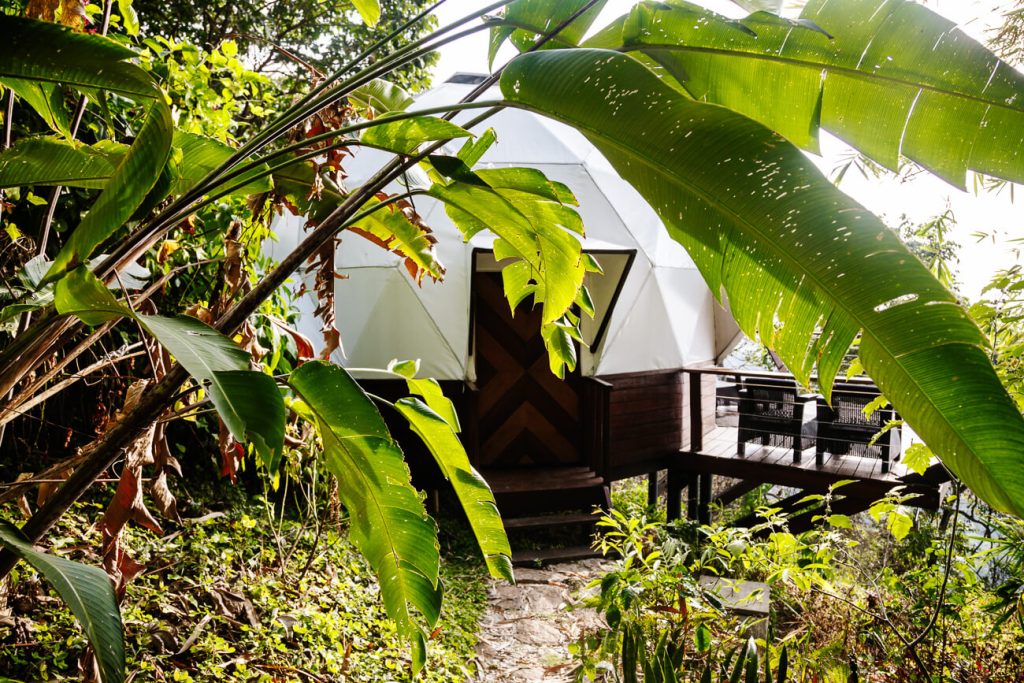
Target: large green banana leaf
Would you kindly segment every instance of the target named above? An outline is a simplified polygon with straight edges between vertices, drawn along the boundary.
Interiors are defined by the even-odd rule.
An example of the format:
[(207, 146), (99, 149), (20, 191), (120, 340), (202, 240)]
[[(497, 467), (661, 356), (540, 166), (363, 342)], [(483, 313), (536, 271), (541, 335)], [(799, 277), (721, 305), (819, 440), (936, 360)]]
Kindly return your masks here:
[(162, 174), (171, 150), (173, 126), (169, 107), (162, 92), (147, 72), (128, 61), (136, 56), (134, 52), (108, 39), (98, 36), (78, 33), (52, 23), (4, 15), (0, 17), (0, 80), (17, 79), (23, 83), (58, 83), (81, 88), (106, 90), (148, 103), (147, 114), (137, 136), (90, 210), (74, 230), (54, 261), (43, 282), (54, 281), (86, 260), (99, 245), (123, 225), (143, 202)]
[(72, 142), (51, 136), (27, 138), (20, 140), (9, 149), (0, 154), (0, 188), (40, 185), (59, 185), (92, 189), (102, 189), (116, 170), (116, 166), (126, 150), (127, 146), (117, 143), (109, 143), (91, 146), (78, 142)]
[(414, 674), (425, 664), (426, 636), (438, 621), (441, 605), (441, 587), (438, 576), (439, 556), (435, 525), (425, 512), (420, 496), (410, 483), (410, 475), (401, 451), (372, 402), (345, 369), (316, 361), (303, 364), (290, 375), (289, 382), (310, 409), (302, 410), (317, 426), (323, 445), (327, 465), (338, 481), (340, 498), (350, 515), (350, 536), (378, 576), (383, 600), (388, 614), (396, 623), (400, 634), (412, 642)]
[(796, 22), (761, 11), (739, 21), (729, 20), (690, 3), (677, 0), (671, 3), (643, 2), (595, 38), (589, 45), (639, 52), (658, 63), (696, 99), (718, 103), (762, 122), (805, 149), (816, 150), (819, 127), (833, 133), (890, 169), (896, 169), (901, 154), (962, 189), (968, 169), (1016, 181), (1024, 181), (1024, 76), (955, 27), (953, 23), (921, 5), (907, 0), (810, 0)]
[(817, 362), (822, 389), (827, 394), (842, 357), (858, 332), (864, 332), (861, 353), (867, 370), (913, 428), (960, 478), (995, 508), (1024, 515), (1024, 422), (983, 352), (984, 337), (955, 300), (879, 219), (835, 188), (796, 147), (762, 125), (728, 109), (687, 99), (631, 57), (607, 50), (577, 49), (520, 55), (503, 73), (500, 87), (510, 103), (560, 120), (582, 131), (657, 211), (673, 238), (686, 247), (716, 296), (724, 291), (739, 325), (749, 335), (759, 334), (804, 382)]

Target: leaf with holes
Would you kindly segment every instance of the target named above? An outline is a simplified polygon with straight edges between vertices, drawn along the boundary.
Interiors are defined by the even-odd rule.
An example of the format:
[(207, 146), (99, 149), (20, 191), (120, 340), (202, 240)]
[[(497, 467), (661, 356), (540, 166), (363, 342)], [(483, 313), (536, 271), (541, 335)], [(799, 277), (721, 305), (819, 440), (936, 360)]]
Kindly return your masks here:
[(638, 51), (658, 63), (695, 98), (730, 107), (773, 128), (801, 147), (817, 150), (819, 128), (833, 133), (894, 171), (902, 154), (963, 190), (968, 169), (1020, 182), (1024, 174), (1024, 76), (960, 30), (954, 23), (920, 4), (906, 0), (810, 0), (796, 22), (761, 11), (735, 22), (691, 3), (641, 3), (614, 25), (620, 30), (618, 49)]
[(714, 294), (726, 293), (733, 315), (748, 337), (760, 336), (804, 383), (816, 364), (820, 383), (826, 395), (850, 343), (861, 333), (860, 356), (867, 371), (905, 419), (952, 471), (992, 506), (1024, 514), (1024, 421), (999, 381), (983, 348), (985, 339), (954, 298), (882, 222), (829, 183), (798, 149), (759, 123), (724, 108), (687, 99), (631, 57), (606, 50), (575, 49), (519, 56), (502, 74), (501, 89), (511, 103), (555, 118), (581, 130), (655, 209), (673, 238), (686, 247)]

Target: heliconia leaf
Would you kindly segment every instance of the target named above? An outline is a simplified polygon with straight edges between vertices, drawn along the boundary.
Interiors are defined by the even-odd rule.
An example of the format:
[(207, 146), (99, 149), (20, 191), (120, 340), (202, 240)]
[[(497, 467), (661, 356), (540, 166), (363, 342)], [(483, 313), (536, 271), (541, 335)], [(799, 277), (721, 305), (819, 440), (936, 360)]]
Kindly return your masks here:
[(58, 185), (101, 190), (108, 183), (128, 146), (113, 143), (91, 146), (50, 136), (23, 138), (6, 151), (0, 153), (0, 188), (36, 185)]
[[(175, 130), (172, 144), (181, 150), (180, 172), (176, 175), (170, 189), (170, 194), (179, 195), (185, 193), (232, 155), (235, 150), (224, 143), (209, 137)], [(273, 189), (271, 179), (265, 175), (269, 170), (268, 164), (263, 164), (223, 184), (224, 189), (251, 178), (251, 182), (232, 192), (236, 196), (246, 196), (267, 192)], [(210, 195), (216, 193), (218, 186), (211, 189)]]
[[(105, 141), (91, 145), (49, 137), (23, 138), (8, 150), (0, 154), (0, 188), (33, 185), (60, 185), (93, 189), (104, 189), (130, 147), (123, 144)], [(156, 202), (169, 194), (180, 195), (188, 190), (233, 153), (232, 147), (212, 138), (174, 130), (173, 148), (180, 156), (173, 165), (175, 169), (168, 173), (166, 168), (167, 182)], [(264, 164), (224, 184), (233, 185), (251, 177), (253, 181), (234, 191), (233, 195), (246, 196), (269, 191), (274, 188), (269, 177), (254, 177), (267, 173), (268, 167)]]
[(640, 50), (679, 80), (694, 97), (727, 106), (766, 124), (803, 148), (816, 149), (819, 126), (840, 137), (886, 167), (896, 170), (901, 154), (962, 189), (968, 169), (1020, 182), (1024, 175), (1024, 75), (1002, 61), (946, 19), (918, 3), (905, 0), (811, 0), (796, 23), (762, 11), (736, 23), (689, 3), (640, 3), (622, 23), (622, 50)]
[(283, 453), (286, 412), (280, 392), (273, 378), (263, 373), (247, 370), (214, 371), (211, 386), (211, 398), (225, 424), (238, 442), (251, 441), (270, 474), (276, 472)]
[(56, 283), (55, 301), (58, 312), (77, 315), (88, 324), (95, 325), (115, 317), (132, 317), (145, 327), (197, 381), (208, 382), (211, 401), (234, 438), (240, 442), (251, 441), (270, 471), (275, 470), (283, 452), (285, 409), (282, 397), (273, 379), (265, 374), (249, 369), (249, 355), (224, 335), (198, 320), (187, 316), (173, 318), (153, 315), (136, 315), (119, 304), (110, 292), (84, 266), (76, 269)]
[(13, 78), (1, 78), (2, 83), (10, 88), (41, 117), (52, 130), (63, 135), (65, 139), (71, 140), (70, 121), (64, 102), (62, 90), (58, 84), (50, 82), (29, 81)]
[(0, 79), (7, 77), (33, 82), (58, 83), (79, 87), (113, 91), (141, 101), (150, 101), (144, 121), (127, 153), (100, 195), (54, 260), (44, 282), (53, 282), (67, 271), (86, 261), (96, 247), (124, 224), (141, 204), (162, 175), (170, 153), (173, 126), (169, 107), (162, 92), (151, 76), (128, 61), (135, 53), (108, 39), (76, 32), (45, 22), (0, 14), (0, 32), (5, 38), (0, 44)]
[(145, 121), (138, 135), (105, 188), (86, 215), (74, 230), (54, 260), (43, 282), (50, 282), (60, 277), (68, 270), (86, 261), (98, 246), (126, 222), (145, 199), (160, 177), (170, 155), (173, 126), (169, 108), (162, 98), (151, 105)]
[(388, 113), (405, 111), (414, 101), (412, 95), (399, 86), (383, 79), (377, 78), (349, 92), (348, 97), (353, 106), (365, 113), (375, 116)]
[(340, 497), (350, 516), (350, 537), (377, 575), (386, 611), (395, 622), (401, 635), (412, 643), (414, 674), (425, 664), (426, 636), (438, 620), (441, 604), (441, 589), (438, 578), (439, 556), (435, 525), (425, 511), (419, 494), (411, 485), (409, 472), (401, 451), (372, 402), (344, 369), (319, 361), (304, 363), (290, 375), (289, 382), (312, 412), (323, 444), (327, 467), (337, 477)]
[(881, 221), (836, 189), (798, 149), (760, 124), (724, 108), (687, 99), (631, 57), (604, 50), (575, 49), (519, 56), (502, 74), (501, 88), (508, 101), (572, 125), (582, 131), (655, 209), (673, 238), (685, 246), (715, 295), (725, 291), (735, 318), (745, 333), (774, 348), (792, 372), (805, 383), (816, 363), (823, 392), (828, 393), (843, 356), (858, 332), (864, 336), (859, 350), (866, 369), (910, 426), (973, 491), (997, 509), (1024, 514), (1024, 421), (999, 381), (985, 353), (982, 334), (954, 299)]
[(408, 421), (412, 429), (427, 446), (445, 477), (452, 485), (470, 524), (492, 576), (510, 581), (514, 580), (511, 559), (511, 550), (493, 494), (485, 480), (472, 467), (453, 426), (417, 397), (401, 398), (395, 405), (398, 410)]
[(97, 326), (109, 320), (122, 317), (132, 317), (133, 313), (117, 300), (112, 292), (99, 281), (85, 264), (74, 269), (56, 283), (54, 289), (54, 304), (58, 313), (75, 315), (88, 325)]
[(139, 320), (193, 377), (200, 381), (208, 381), (211, 402), (235, 439), (240, 442), (251, 441), (267, 467), (273, 471), (283, 452), (285, 410), (281, 394), (272, 378), (260, 372), (249, 370), (248, 354), (228, 338), (201, 322), (187, 316), (172, 318), (157, 316), (138, 316)]
[(419, 397), (436, 413), (446, 422), (455, 433), (461, 432), (461, 425), (453, 403), (445, 396), (441, 387), (436, 380), (429, 378), (417, 378), (413, 376), (406, 376), (406, 382), (410, 392)]
[(135, 53), (106, 38), (76, 32), (53, 23), (0, 14), (0, 34), (5, 38), (0, 43), (0, 79), (13, 78), (24, 82), (59, 83), (76, 87), (111, 91), (149, 104), (145, 120), (132, 144), (98, 198), (55, 258), (43, 282), (52, 282), (87, 260), (96, 247), (127, 221), (144, 201), (163, 173), (170, 153), (173, 127), (169, 107), (162, 92), (148, 73), (127, 61), (135, 57)]
[(42, 574), (74, 614), (97, 657), (102, 683), (120, 683), (124, 680), (125, 652), (122, 622), (115, 594), (110, 578), (101, 569), (52, 555), (38, 550), (13, 526), (7, 522), (0, 520), (0, 544), (12, 552)]
[(133, 99), (156, 99), (162, 97), (160, 90), (147, 72), (127, 61), (137, 56), (134, 52), (114, 41), (97, 35), (75, 32), (58, 24), (4, 14), (0, 16), (0, 34), (5, 38), (0, 43), (0, 82), (10, 78), (49, 83), (62, 83), (68, 86), (112, 91)]
[[(584, 7), (589, 0), (561, 0), (555, 3), (548, 0), (516, 0), (507, 5), (500, 18), (492, 21), (489, 55), (491, 64), (502, 43), (509, 37), (519, 50), (529, 49), (540, 37), (552, 33)], [(572, 47), (578, 44), (606, 4), (607, 0), (600, 0), (559, 31), (544, 47)]]
[(374, 26), (379, 22), (381, 14), (381, 9), (379, 0), (351, 0), (354, 6), (365, 24), (369, 26)]
[(389, 120), (385, 117), (378, 119), (376, 124), (364, 131), (360, 140), (363, 145), (375, 147), (400, 154), (412, 154), (425, 142), (473, 136), (470, 132), (454, 123), (436, 117), (426, 116), (417, 116), (410, 118), (395, 120)]

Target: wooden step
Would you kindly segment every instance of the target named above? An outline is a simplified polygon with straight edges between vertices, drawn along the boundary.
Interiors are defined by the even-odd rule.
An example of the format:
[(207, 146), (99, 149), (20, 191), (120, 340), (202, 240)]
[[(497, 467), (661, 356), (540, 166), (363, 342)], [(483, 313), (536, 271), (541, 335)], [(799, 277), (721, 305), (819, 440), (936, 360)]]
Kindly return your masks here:
[(531, 550), (513, 551), (512, 560), (514, 566), (532, 566), (548, 564), (558, 562), (566, 562), (599, 557), (601, 553), (588, 546), (573, 546), (558, 548), (548, 548), (537, 550)]
[(590, 513), (568, 513), (566, 514), (553, 514), (507, 518), (503, 520), (505, 528), (509, 530), (516, 529), (526, 529), (594, 524), (600, 517)]
[(548, 491), (560, 491), (568, 489), (578, 489), (604, 486), (604, 479), (588, 468), (582, 467), (571, 467), (569, 468), (532, 468), (497, 470), (485, 470), (480, 472), (496, 495)]

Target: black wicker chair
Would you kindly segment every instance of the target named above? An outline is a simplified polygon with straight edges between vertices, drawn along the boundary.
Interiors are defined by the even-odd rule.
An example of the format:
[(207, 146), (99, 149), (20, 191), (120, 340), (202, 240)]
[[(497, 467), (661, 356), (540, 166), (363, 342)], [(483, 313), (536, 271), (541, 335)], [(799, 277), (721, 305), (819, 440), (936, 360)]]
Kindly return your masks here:
[(888, 472), (892, 461), (898, 458), (901, 451), (900, 431), (898, 427), (891, 429), (880, 437), (873, 445), (867, 446), (890, 420), (899, 419), (892, 407), (887, 407), (876, 410), (869, 417), (864, 414), (864, 408), (881, 394), (874, 385), (843, 382), (835, 382), (832, 391), (832, 406), (828, 405), (822, 397), (818, 398), (817, 415), (816, 463), (819, 467), (823, 465), (825, 452), (835, 455), (847, 455), (854, 451), (867, 457), (874, 455), (882, 459), (882, 473)]
[(799, 462), (803, 451), (804, 405), (815, 400), (813, 395), (801, 394), (796, 381), (792, 379), (751, 377), (743, 379), (739, 394), (739, 413), (737, 455), (741, 457), (745, 455), (746, 442), (757, 440), (763, 445), (769, 445), (773, 440), (777, 443), (791, 441), (794, 453), (794, 462)]

